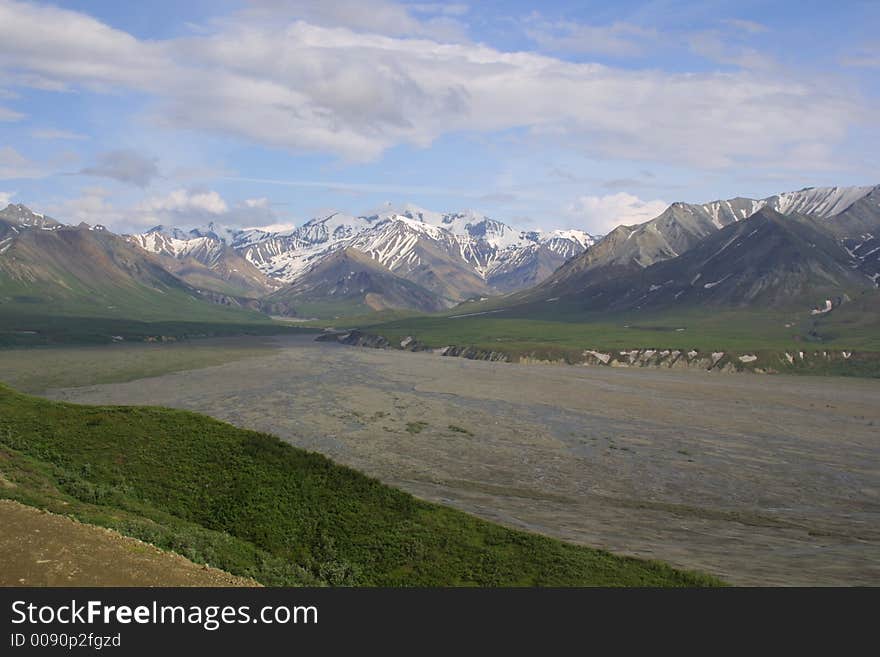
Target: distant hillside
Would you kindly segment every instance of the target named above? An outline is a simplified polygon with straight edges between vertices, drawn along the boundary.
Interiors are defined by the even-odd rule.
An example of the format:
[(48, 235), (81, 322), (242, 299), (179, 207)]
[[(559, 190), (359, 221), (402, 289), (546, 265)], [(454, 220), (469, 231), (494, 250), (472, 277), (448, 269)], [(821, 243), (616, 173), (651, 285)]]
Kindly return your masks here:
[(188, 412), (153, 408), (76, 406), (24, 396), (0, 385), (0, 496), (72, 515), (84, 521), (102, 524), (161, 547), (268, 585), (325, 584), (383, 586), (479, 585), (484, 586), (703, 586), (720, 584), (712, 577), (676, 570), (666, 565), (611, 554), (496, 525), (446, 507), (423, 502), (316, 454), (295, 448), (274, 437), (242, 429)]
[(824, 307), (826, 299), (834, 299), (834, 305), (872, 287), (869, 280), (857, 270), (851, 257), (815, 220), (801, 216), (780, 214), (765, 207), (749, 218), (727, 226), (700, 241), (681, 256), (661, 261), (643, 269), (605, 280), (571, 278), (551, 290), (564, 301), (572, 300), (591, 310), (629, 310), (724, 306), (742, 307), (797, 308)]
[(0, 312), (16, 312), (20, 314), (49, 314), (160, 319), (174, 319), (242, 321), (255, 318), (256, 314), (232, 308), (228, 309), (209, 303), (199, 291), (164, 268), (155, 257), (100, 226), (66, 226), (21, 206), (10, 206), (0, 213)]

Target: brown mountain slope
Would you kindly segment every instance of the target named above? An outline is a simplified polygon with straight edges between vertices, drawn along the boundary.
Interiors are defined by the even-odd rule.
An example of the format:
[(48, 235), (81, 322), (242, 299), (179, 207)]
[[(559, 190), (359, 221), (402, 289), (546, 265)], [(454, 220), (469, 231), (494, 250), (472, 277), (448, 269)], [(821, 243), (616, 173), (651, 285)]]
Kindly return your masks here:
[(76, 227), (46, 222), (45, 218), (19, 206), (11, 206), (0, 214), (0, 309), (16, 307), (35, 312), (113, 316), (123, 315), (129, 318), (156, 317), (199, 319), (243, 319), (241, 314), (230, 315), (226, 310), (210, 304), (198, 290), (165, 269), (156, 258), (102, 227), (83, 224)]
[(353, 248), (345, 248), (332, 253), (311, 267), (294, 283), (267, 297), (264, 304), (268, 307), (282, 306), (298, 314), (322, 316), (334, 316), (342, 312), (394, 309), (405, 309), (429, 312), (442, 310), (448, 306), (443, 299), (429, 290), (396, 275), (365, 254)]
[(180, 248), (180, 241), (162, 232), (161, 226), (144, 234), (127, 236), (128, 241), (154, 255), (163, 267), (196, 288), (225, 294), (256, 298), (281, 288), (280, 283), (262, 273), (258, 268), (220, 239), (212, 236), (187, 237), (186, 248)]

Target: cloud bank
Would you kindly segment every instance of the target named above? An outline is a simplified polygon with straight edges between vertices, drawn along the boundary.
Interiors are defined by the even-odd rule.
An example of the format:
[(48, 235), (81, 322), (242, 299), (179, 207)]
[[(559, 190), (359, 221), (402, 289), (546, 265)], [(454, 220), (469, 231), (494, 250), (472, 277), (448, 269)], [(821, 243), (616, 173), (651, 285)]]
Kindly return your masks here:
[[(395, 3), (256, 2), (236, 16), (215, 22), (193, 36), (146, 41), (80, 13), (49, 6), (0, 0), (0, 23), (5, 27), (0, 46), (0, 67), (17, 72), (20, 79), (55, 89), (84, 88), (98, 92), (128, 88), (151, 98), (150, 117), (161, 125), (238, 138), (293, 152), (330, 153), (346, 161), (374, 161), (388, 149), (401, 144), (427, 146), (444, 134), (524, 129), (528, 135), (564, 144), (592, 157), (672, 162), (709, 168), (735, 167), (747, 162), (782, 162), (797, 152), (828, 152), (845, 137), (850, 126), (870, 116), (855, 97), (836, 94), (825, 85), (760, 69), (725, 72), (676, 73), (657, 70), (633, 70), (573, 62), (529, 52), (506, 52), (454, 38), (450, 31), (457, 14), (421, 16)], [(144, 186), (155, 172), (108, 160), (90, 168), (93, 173)], [(602, 49), (627, 49), (635, 28), (619, 24)], [(573, 39), (585, 27), (568, 29)]]
[(660, 214), (668, 207), (668, 203), (659, 199), (647, 201), (629, 193), (622, 192), (614, 194), (601, 196), (581, 196), (565, 208), (565, 213), (576, 226), (586, 226), (592, 231), (599, 234), (606, 234), (619, 225), (629, 225), (643, 223), (652, 219)]

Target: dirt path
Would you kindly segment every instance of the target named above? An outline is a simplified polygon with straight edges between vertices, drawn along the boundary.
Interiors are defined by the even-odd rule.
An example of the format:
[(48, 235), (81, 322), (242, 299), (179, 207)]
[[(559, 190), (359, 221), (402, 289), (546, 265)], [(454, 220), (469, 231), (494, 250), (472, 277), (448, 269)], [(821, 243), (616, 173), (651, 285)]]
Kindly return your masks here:
[(737, 375), (689, 371), (638, 370), (489, 363), (427, 354), (355, 348), (291, 337), (273, 355), (125, 383), (50, 391), (51, 398), (98, 404), (157, 404), (199, 411), (241, 426), (271, 432), (297, 445), (320, 452), (424, 498), (439, 501), (490, 519), (617, 552), (660, 559), (678, 566), (703, 570), (740, 584), (880, 584), (880, 381), (813, 377)]
[(170, 586), (246, 587), (259, 585), (255, 582), (215, 569), (193, 563), (185, 558), (107, 529), (82, 523), (8, 500), (0, 501), (0, 586), (133, 586), (137, 587)]

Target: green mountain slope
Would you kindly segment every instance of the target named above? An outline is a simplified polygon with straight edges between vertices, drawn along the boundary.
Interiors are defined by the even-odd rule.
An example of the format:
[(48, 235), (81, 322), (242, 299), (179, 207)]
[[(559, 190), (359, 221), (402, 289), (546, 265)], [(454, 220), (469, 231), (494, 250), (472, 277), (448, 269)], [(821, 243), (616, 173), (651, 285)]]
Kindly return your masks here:
[(0, 385), (0, 495), (104, 525), (239, 575), (250, 576), (265, 584), (444, 585), (577, 585), (700, 586), (720, 583), (711, 577), (678, 571), (662, 564), (621, 557), (496, 525), (448, 508), (424, 502), (313, 453), (297, 449), (271, 436), (244, 430), (189, 412), (152, 408), (76, 406), (28, 397)]
[(257, 313), (213, 304), (203, 298), (197, 290), (163, 268), (155, 258), (116, 235), (99, 227), (61, 225), (19, 206), (10, 206), (0, 214), (0, 315), (35, 315), (115, 317), (129, 319), (212, 321), (252, 321), (260, 317)]

